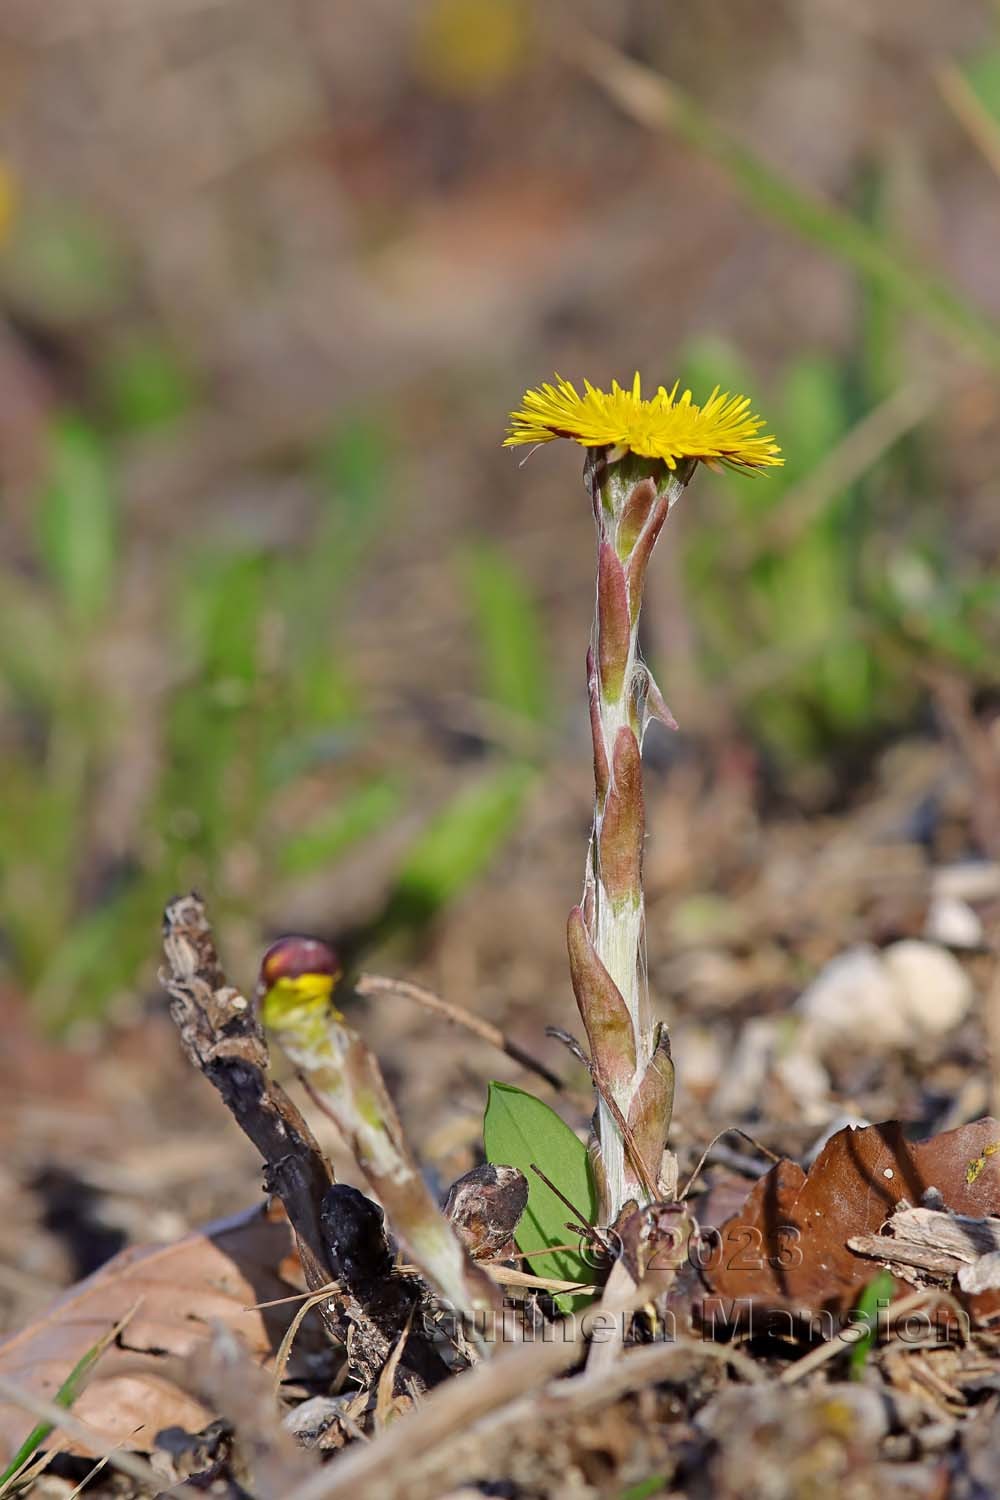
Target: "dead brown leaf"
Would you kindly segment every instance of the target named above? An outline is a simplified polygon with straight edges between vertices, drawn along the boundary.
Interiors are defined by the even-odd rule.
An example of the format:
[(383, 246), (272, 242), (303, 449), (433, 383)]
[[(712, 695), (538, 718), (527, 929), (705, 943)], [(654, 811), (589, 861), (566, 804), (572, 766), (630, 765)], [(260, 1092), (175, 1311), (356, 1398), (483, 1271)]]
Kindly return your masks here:
[[(283, 1213), (257, 1208), (241, 1215), (195, 1231), (171, 1244), (133, 1247), (116, 1256), (92, 1276), (70, 1288), (46, 1313), (0, 1345), (0, 1374), (29, 1392), (52, 1399), (78, 1360), (137, 1302), (138, 1306), (118, 1340), (104, 1353), (73, 1411), (113, 1443), (141, 1451), (150, 1450), (159, 1430), (172, 1425), (197, 1432), (217, 1415), (180, 1384), (181, 1362), (202, 1350), (216, 1324), (236, 1335), (254, 1362), (266, 1366), (276, 1350), (295, 1305), (256, 1310), (256, 1305), (297, 1291), (287, 1277), (294, 1274), (292, 1234)], [(32, 1425), (20, 1409), (0, 1404), (0, 1462), (7, 1462)], [(63, 1450), (96, 1456), (79, 1443), (64, 1442)]]
[[(1000, 1212), (1000, 1122), (988, 1117), (924, 1141), (908, 1141), (901, 1123), (893, 1121), (858, 1129), (842, 1129), (828, 1141), (807, 1174), (792, 1161), (781, 1161), (753, 1187), (742, 1209), (702, 1240), (699, 1251), (700, 1270), (711, 1295), (702, 1298), (698, 1312), (703, 1324), (745, 1325), (751, 1309), (791, 1309), (807, 1318), (824, 1311), (842, 1316), (856, 1304), (858, 1293), (873, 1275), (873, 1262), (849, 1249), (851, 1237), (877, 1234), (902, 1200), (918, 1206), (929, 1189), (938, 1189), (945, 1209), (980, 1218)], [(970, 1306), (978, 1320), (991, 1315), (985, 1300), (973, 1299)]]

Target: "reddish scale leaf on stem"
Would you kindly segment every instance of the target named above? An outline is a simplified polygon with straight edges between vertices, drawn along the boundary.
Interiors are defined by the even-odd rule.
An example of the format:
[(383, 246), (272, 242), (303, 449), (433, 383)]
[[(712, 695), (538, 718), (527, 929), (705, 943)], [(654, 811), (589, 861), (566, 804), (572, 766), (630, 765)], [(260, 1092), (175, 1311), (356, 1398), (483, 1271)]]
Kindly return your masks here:
[(674, 1092), (674, 1070), (666, 1028), (661, 1026), (653, 1054), (629, 1110), (628, 1123), (638, 1151), (653, 1183), (659, 1180), (661, 1163), (671, 1120)]
[(658, 499), (645, 528), (639, 537), (628, 561), (626, 572), (630, 619), (634, 622), (638, 617), (641, 606), (646, 573), (650, 557), (667, 515), (669, 507), (668, 497), (664, 494)]
[(598, 804), (602, 804), (607, 794), (610, 778), (610, 773), (604, 741), (600, 710), (600, 683), (595, 666), (593, 649), (588, 647), (587, 661), (588, 695), (593, 746), (595, 787)]
[(644, 668), (645, 678), (645, 703), (646, 719), (655, 718), (669, 730), (676, 732), (679, 727), (671, 711), (666, 703), (658, 686), (648, 669)]
[(623, 507), (618, 525), (616, 539), (616, 551), (623, 562), (627, 559), (644, 527), (656, 500), (656, 488), (652, 478), (646, 478), (637, 483), (630, 492)]
[(613, 753), (613, 781), (606, 802), (600, 830), (599, 850), (601, 883), (614, 902), (630, 898), (639, 899), (641, 895), (642, 848), (644, 833), (644, 809), (640, 751), (635, 734), (628, 727), (618, 730)]
[(569, 914), (567, 936), (571, 979), (578, 1006), (586, 1028), (592, 1059), (600, 1079), (613, 1086), (626, 1083), (635, 1072), (636, 1056), (633, 1028), (625, 1000), (595, 951), (585, 926), (582, 909), (576, 905)]
[(625, 573), (622, 565), (611, 543), (602, 542), (599, 551), (597, 608), (599, 625), (598, 658), (601, 686), (606, 699), (617, 702), (624, 688), (631, 633), (631, 629)]
[[(855, 1306), (861, 1289), (873, 1277), (873, 1260), (852, 1251), (846, 1241), (855, 1236), (878, 1233), (902, 1199), (915, 1207), (929, 1188), (938, 1189), (948, 1210), (977, 1217), (1000, 1214), (1000, 1121), (986, 1118), (923, 1141), (909, 1141), (899, 1121), (838, 1131), (825, 1145), (808, 1173), (788, 1160), (780, 1162), (751, 1190), (742, 1209), (719, 1228), (717, 1240), (706, 1242), (700, 1264), (710, 1294), (700, 1301), (700, 1320), (707, 1325), (723, 1316), (728, 1325), (747, 1322), (751, 1309), (785, 1308), (808, 1317), (824, 1310), (842, 1316)], [(984, 1320), (1000, 1313), (1000, 1295), (989, 1291), (966, 1300), (975, 1318)]]

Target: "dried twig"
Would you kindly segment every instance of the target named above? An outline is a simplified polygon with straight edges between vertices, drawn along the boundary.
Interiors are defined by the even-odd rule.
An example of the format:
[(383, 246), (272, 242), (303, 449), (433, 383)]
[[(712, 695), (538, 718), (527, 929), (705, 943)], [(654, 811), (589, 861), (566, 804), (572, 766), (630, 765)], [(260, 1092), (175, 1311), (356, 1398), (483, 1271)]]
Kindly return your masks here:
[(412, 1466), (455, 1434), (462, 1434), (468, 1426), (570, 1368), (581, 1356), (586, 1315), (564, 1329), (557, 1327), (551, 1342), (521, 1344), (442, 1385), (415, 1412), (400, 1416), (375, 1444), (350, 1451), (302, 1485), (289, 1500), (337, 1500), (393, 1492), (396, 1486), (405, 1488)]
[[(841, 1353), (849, 1352), (867, 1332), (863, 1322), (846, 1326), (830, 1339), (811, 1350), (778, 1377), (778, 1384), (785, 1386), (797, 1383)], [(956, 1316), (963, 1339), (967, 1337), (970, 1317), (953, 1296), (941, 1289), (929, 1288), (900, 1299), (891, 1305), (886, 1318), (886, 1327), (890, 1329), (914, 1311), (930, 1306), (945, 1306)]]
[(375, 1444), (346, 1453), (297, 1490), (288, 1500), (351, 1500), (360, 1493), (368, 1500), (429, 1500), (469, 1478), (490, 1472), (514, 1446), (543, 1448), (551, 1444), (553, 1421), (569, 1418), (578, 1421), (628, 1395), (653, 1385), (676, 1365), (705, 1359), (727, 1365), (751, 1384), (764, 1378), (750, 1360), (737, 1349), (683, 1339), (626, 1352), (613, 1368), (596, 1378), (589, 1373), (566, 1380), (557, 1379), (582, 1354), (582, 1346), (598, 1312), (551, 1329), (553, 1341), (522, 1346), (456, 1379), (429, 1398), (417, 1412), (399, 1418)]

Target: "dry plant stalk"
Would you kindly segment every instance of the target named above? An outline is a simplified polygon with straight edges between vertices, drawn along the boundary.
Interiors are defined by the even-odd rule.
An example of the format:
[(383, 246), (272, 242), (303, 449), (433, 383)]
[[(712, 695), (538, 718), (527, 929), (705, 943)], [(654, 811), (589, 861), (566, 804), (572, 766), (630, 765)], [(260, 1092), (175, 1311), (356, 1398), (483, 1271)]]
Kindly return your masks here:
[(662, 1172), (673, 1099), (674, 1077), (666, 1028), (653, 1019), (646, 979), (642, 861), (645, 832), (641, 747), (650, 718), (677, 727), (638, 649), (638, 628), (649, 559), (667, 517), (701, 460), (748, 471), (781, 463), (774, 440), (758, 435), (764, 423), (750, 412), (748, 399), (714, 392), (702, 408), (662, 386), (651, 399), (643, 400), (638, 373), (630, 390), (613, 383), (610, 394), (586, 384), (583, 397), (564, 379), (527, 392), (504, 441), (510, 446), (570, 438), (585, 448), (584, 482), (591, 498), (597, 531), (597, 571), (595, 612), (587, 669), (595, 780), (594, 817), (581, 903), (569, 914), (568, 941), (572, 985), (587, 1034), (597, 1102), (593, 1158), (604, 1220), (617, 1224), (630, 1204), (643, 1206), (675, 1192), (675, 1174)]

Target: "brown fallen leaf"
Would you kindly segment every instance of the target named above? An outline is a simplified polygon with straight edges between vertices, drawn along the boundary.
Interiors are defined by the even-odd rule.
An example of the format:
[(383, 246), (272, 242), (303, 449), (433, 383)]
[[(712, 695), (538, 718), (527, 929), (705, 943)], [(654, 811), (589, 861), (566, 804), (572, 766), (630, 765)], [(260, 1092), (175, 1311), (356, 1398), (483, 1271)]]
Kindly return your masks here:
[[(789, 1310), (808, 1319), (822, 1312), (843, 1316), (856, 1304), (859, 1291), (873, 1277), (872, 1259), (855, 1253), (847, 1242), (855, 1237), (877, 1235), (902, 1200), (917, 1207), (929, 1189), (937, 1189), (945, 1209), (980, 1218), (1000, 1212), (1000, 1121), (987, 1117), (924, 1141), (909, 1141), (899, 1121), (840, 1131), (827, 1142), (808, 1173), (791, 1161), (781, 1161), (752, 1188), (743, 1207), (717, 1230), (703, 1235), (698, 1247), (699, 1268), (709, 1292), (695, 1309), (704, 1326), (745, 1327), (756, 1311)], [(979, 1322), (993, 1314), (987, 1295), (969, 1300), (970, 1309)]]
[[(104, 1353), (73, 1411), (112, 1442), (139, 1451), (149, 1451), (159, 1430), (172, 1425), (197, 1432), (217, 1415), (178, 1383), (182, 1362), (205, 1347), (214, 1325), (221, 1325), (238, 1337), (251, 1359), (263, 1366), (270, 1361), (295, 1310), (294, 1304), (258, 1309), (256, 1304), (287, 1296), (299, 1289), (287, 1278), (294, 1274), (293, 1238), (282, 1212), (260, 1207), (196, 1231), (171, 1244), (133, 1247), (114, 1257), (96, 1273), (68, 1290), (46, 1313), (0, 1345), (0, 1374), (26, 1390), (51, 1399), (78, 1360), (127, 1312), (139, 1303), (118, 1340)], [(0, 1404), (0, 1464), (7, 1462), (32, 1425), (24, 1412), (8, 1404)], [(60, 1442), (61, 1450), (95, 1457), (80, 1443)]]

